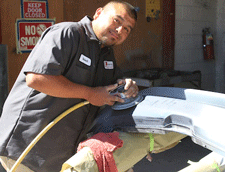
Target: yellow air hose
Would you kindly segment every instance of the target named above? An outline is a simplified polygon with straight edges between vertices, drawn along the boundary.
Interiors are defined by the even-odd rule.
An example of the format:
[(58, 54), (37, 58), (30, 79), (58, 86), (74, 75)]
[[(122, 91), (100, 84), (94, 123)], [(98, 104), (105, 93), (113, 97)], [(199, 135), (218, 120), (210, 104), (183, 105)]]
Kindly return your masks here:
[(89, 104), (88, 100), (83, 102), (79, 103), (68, 109), (61, 114), (55, 119), (46, 126), (33, 140), (27, 147), (20, 156), (15, 163), (11, 169), (10, 172), (15, 172), (15, 171), (20, 164), (33, 147), (46, 133), (49, 129), (50, 129), (58, 122), (67, 115), (73, 111), (85, 105)]

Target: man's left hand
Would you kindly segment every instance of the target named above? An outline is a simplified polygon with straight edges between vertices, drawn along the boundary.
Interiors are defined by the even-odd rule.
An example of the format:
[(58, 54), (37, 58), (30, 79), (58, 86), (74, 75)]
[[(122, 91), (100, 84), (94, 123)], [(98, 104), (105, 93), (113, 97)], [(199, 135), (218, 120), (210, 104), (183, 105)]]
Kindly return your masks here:
[(127, 98), (134, 97), (136, 97), (138, 93), (139, 90), (137, 84), (136, 86), (136, 82), (131, 79), (120, 79), (117, 81), (119, 85), (123, 84), (125, 85), (124, 88), (126, 90), (125, 93), (124, 93)]

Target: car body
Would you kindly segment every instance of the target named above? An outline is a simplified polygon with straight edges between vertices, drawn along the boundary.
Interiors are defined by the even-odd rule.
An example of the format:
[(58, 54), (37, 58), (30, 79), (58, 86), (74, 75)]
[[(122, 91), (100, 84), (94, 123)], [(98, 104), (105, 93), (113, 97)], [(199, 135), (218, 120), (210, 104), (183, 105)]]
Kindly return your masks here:
[(120, 130), (128, 132), (153, 133), (164, 134), (168, 132), (176, 132), (190, 136), (195, 143), (202, 146), (223, 156), (225, 156), (225, 138), (222, 136), (225, 129), (224, 121), (225, 117), (225, 94), (194, 89), (190, 89), (170, 87), (153, 87), (142, 90), (139, 94), (143, 97), (143, 101), (133, 107), (122, 110), (114, 110), (110, 107), (104, 108), (95, 122), (91, 131), (95, 133), (100, 132), (110, 132), (114, 130)]

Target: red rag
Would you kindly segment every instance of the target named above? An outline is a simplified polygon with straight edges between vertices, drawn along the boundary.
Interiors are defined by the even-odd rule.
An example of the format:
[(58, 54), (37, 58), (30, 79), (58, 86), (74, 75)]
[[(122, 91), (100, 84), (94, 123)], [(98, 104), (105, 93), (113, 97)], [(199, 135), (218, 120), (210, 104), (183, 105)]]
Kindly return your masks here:
[(113, 151), (123, 146), (123, 142), (120, 138), (119, 140), (119, 133), (117, 132), (114, 132), (110, 133), (99, 133), (84, 141), (80, 143), (77, 150), (79, 151), (84, 147), (89, 147), (91, 150), (93, 154), (99, 170), (99, 172), (118, 172), (115, 161), (113, 155)]

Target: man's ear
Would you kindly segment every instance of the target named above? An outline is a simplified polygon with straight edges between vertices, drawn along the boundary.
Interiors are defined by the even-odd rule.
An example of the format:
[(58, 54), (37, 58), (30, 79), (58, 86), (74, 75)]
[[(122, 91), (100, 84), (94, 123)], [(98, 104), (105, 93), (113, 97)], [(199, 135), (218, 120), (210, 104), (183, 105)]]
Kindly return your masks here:
[(97, 9), (93, 17), (94, 21), (95, 20), (99, 17), (103, 10), (103, 8), (101, 7)]

